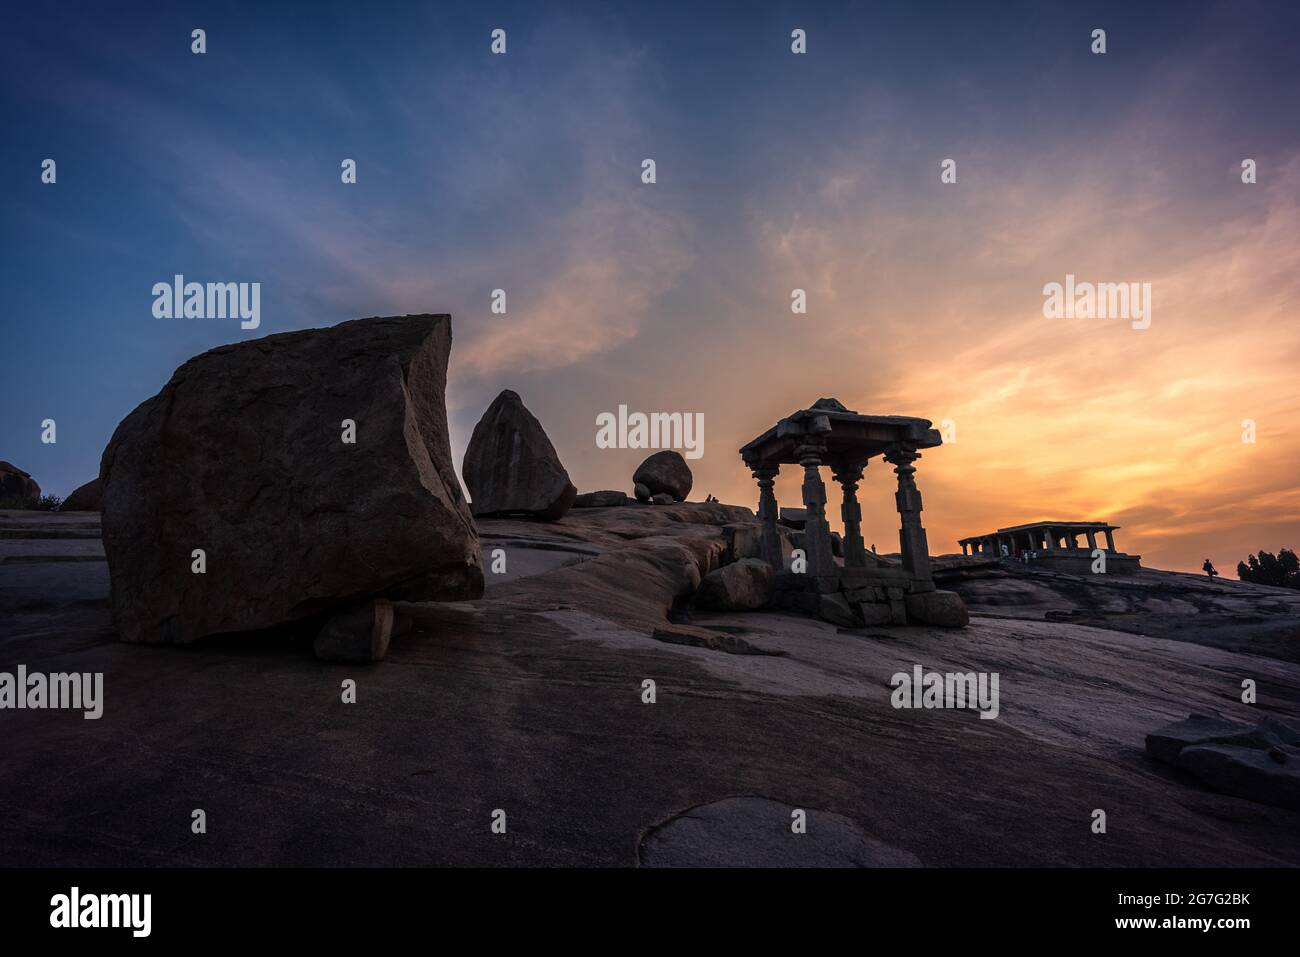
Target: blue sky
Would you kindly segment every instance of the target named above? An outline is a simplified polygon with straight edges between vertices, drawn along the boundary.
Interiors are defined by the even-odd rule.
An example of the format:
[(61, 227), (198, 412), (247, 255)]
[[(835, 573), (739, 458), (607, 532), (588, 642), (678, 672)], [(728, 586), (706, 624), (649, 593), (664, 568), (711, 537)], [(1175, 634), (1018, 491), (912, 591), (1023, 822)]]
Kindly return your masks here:
[[(115, 424), (191, 355), (227, 342), (375, 314), (452, 312), (456, 339), (449, 399), (457, 458), (476, 419), (500, 388), (515, 388), (547, 427), (580, 488), (623, 487), (637, 456), (594, 448), (594, 415), (625, 403), (634, 409), (704, 411), (709, 423), (697, 490), (744, 502), (753, 497), (734, 450), (781, 415), (830, 393), (863, 410), (956, 418), (972, 441), (934, 455), (930, 517), (943, 539), (1037, 518), (1120, 517), (1173, 565), (1218, 542), (1230, 568), (1243, 546), (1296, 544), (1300, 506), (1285, 486), (1258, 485), (1261, 462), (1239, 460), (1231, 474), (1205, 471), (1246, 414), (1269, 423), (1267, 455), (1285, 456), (1295, 402), (1285, 364), (1300, 355), (1294, 321), (1300, 17), (1294, 4), (608, 4), (168, 4), (165, 8), (77, 3), (11, 13), (3, 53), (3, 282), (9, 306), (0, 333), (0, 453), (60, 495), (93, 476)], [(1146, 339), (1029, 325), (1043, 282), (1088, 269), (1155, 281), (1180, 323), (1160, 320)], [(153, 319), (151, 287), (178, 272), (193, 280), (262, 282), (262, 328), (250, 334), (231, 322)], [(1206, 439), (1153, 463), (1139, 453), (1168, 428)], [(1249, 538), (1224, 540), (1231, 507), (1255, 503)], [(1240, 156), (1257, 157), (1264, 175), (1251, 193), (1235, 182)], [(813, 322), (790, 323), (791, 287), (810, 290)], [(959, 161), (959, 193), (938, 184), (937, 163), (950, 155)], [(1235, 380), (1246, 390), (1262, 387), (1253, 407), (1229, 407)], [(510, 295), (507, 317), (491, 315), (489, 294), (500, 286)], [(1208, 500), (1180, 474), (1207, 479), (1227, 500)], [(790, 54), (791, 28), (807, 30), (809, 54)], [(491, 55), (489, 33), (507, 29), (508, 55)], [(1092, 28), (1107, 29), (1107, 55), (1089, 53)], [(643, 157), (657, 160), (658, 184), (638, 182)], [(341, 159), (358, 161), (358, 184), (340, 184)], [(58, 184), (40, 184), (40, 162), (58, 160)], [(39, 443), (43, 418), (58, 421), (58, 444)], [(207, 54), (189, 52), (193, 28), (207, 30)], [(1223, 521), (1203, 527), (1191, 518), (1219, 508)], [(1240, 373), (1234, 381), (1214, 379), (1225, 361)], [(1191, 281), (1226, 269), (1212, 289)]]

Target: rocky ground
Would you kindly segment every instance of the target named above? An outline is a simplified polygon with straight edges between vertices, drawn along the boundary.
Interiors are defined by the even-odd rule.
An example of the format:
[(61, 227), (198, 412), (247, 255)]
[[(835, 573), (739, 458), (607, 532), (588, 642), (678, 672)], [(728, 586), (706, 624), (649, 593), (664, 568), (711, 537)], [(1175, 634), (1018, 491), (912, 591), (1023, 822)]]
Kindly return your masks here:
[[(1300, 865), (1300, 813), (1214, 792), (1145, 753), (1145, 735), (1194, 711), (1242, 721), (1300, 717), (1300, 594), (1149, 570), (1129, 579), (1087, 580), (1010, 565), (940, 561), (942, 585), (961, 592), (974, 616), (965, 630), (894, 627), (844, 629), (788, 613), (704, 613), (681, 601), (729, 548), (728, 524), (752, 521), (750, 510), (711, 503), (576, 509), (556, 523), (479, 519), (488, 592), (478, 601), (398, 605), (416, 624), (376, 666), (328, 664), (312, 658), (309, 642), (267, 637), (209, 639), (190, 646), (129, 645), (115, 640), (96, 513), (0, 512), (0, 670), (105, 672), (104, 717), (90, 722), (76, 712), (0, 711), (0, 843), (8, 864), (115, 865), (379, 865), (383, 864), (658, 865), (752, 863), (906, 866), (1169, 866)], [(889, 678), (918, 664), (929, 670), (999, 672), (1000, 716), (982, 721), (974, 711), (893, 709)], [(1258, 704), (1240, 703), (1241, 681), (1257, 681)], [(793, 809), (807, 811), (807, 835), (790, 834)], [(191, 834), (191, 811), (207, 812), (207, 834)], [(1107, 833), (1091, 833), (1094, 809), (1106, 810)], [(345, 679), (357, 681), (356, 704), (340, 701)], [(495, 809), (506, 811), (506, 834), (490, 829)], [(504, 575), (490, 571), (498, 548), (507, 561)], [(643, 703), (645, 681), (654, 681), (655, 703)]]

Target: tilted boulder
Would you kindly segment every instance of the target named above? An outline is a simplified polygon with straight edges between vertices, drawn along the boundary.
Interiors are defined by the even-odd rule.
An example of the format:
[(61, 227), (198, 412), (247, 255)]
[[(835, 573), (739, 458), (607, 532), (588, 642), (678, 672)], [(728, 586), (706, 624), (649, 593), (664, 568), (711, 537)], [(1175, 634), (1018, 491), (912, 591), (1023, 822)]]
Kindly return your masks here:
[(144, 402), (121, 422), (103, 455), (103, 540), (110, 573), (112, 611), (121, 638), (134, 642), (188, 642), (217, 633), (258, 630), (379, 597), (416, 601), (480, 597), (484, 588), (477, 531), (457, 481), (450, 454), (444, 396), (451, 332), (449, 315), (422, 315), (350, 321), (330, 328), (280, 334), (214, 349), (183, 363), (158, 395)]
[(702, 607), (720, 610), (751, 610), (760, 608), (767, 604), (772, 592), (774, 574), (770, 565), (760, 559), (744, 559), (710, 571), (702, 580), (696, 599)]
[(30, 474), (5, 461), (0, 461), (0, 499), (18, 499), (34, 503), (40, 500), (41, 491), (40, 486), (31, 478)]
[(60, 508), (61, 511), (100, 511), (102, 506), (102, 482), (98, 477), (74, 490), (63, 502)]
[(464, 457), (462, 473), (471, 498), (471, 508), (475, 516), (522, 513), (548, 520), (555, 520), (563, 516), (573, 504), (577, 491), (540, 423), (527, 409), (516, 392), (504, 390), (490, 405), (474, 429)]
[(658, 494), (670, 494), (675, 500), (685, 501), (693, 485), (693, 475), (685, 460), (679, 452), (672, 450), (664, 450), (651, 455), (640, 464), (633, 475), (633, 483), (647, 487), (651, 496)]

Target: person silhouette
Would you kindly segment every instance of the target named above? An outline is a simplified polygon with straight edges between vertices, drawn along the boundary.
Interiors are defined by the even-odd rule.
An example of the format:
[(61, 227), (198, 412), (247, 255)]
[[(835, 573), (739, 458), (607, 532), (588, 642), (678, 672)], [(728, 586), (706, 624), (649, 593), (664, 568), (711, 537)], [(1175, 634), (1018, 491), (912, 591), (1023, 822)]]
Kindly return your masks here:
[(1210, 560), (1206, 558), (1202, 567), (1208, 577), (1213, 578), (1218, 576), (1218, 573)]

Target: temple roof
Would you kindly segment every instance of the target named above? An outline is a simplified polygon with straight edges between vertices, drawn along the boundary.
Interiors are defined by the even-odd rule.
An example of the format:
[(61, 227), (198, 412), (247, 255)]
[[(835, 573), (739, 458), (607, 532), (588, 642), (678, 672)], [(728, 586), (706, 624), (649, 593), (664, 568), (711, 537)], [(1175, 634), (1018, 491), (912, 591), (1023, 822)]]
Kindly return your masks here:
[(810, 440), (826, 446), (824, 461), (829, 465), (840, 463), (850, 465), (863, 463), (896, 444), (915, 449), (932, 448), (942, 444), (942, 440), (929, 419), (889, 415), (863, 415), (848, 409), (835, 398), (822, 398), (806, 409), (795, 411), (738, 450), (748, 465), (794, 463), (798, 461), (795, 450)]
[(988, 537), (997, 534), (1006, 534), (1037, 529), (1054, 529), (1084, 531), (1114, 531), (1121, 527), (1106, 522), (1090, 521), (1037, 521), (1008, 527), (1000, 528), (993, 532), (970, 536), (957, 540), (961, 542), (972, 541)]

